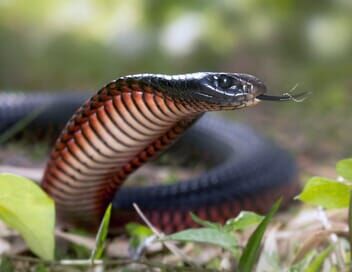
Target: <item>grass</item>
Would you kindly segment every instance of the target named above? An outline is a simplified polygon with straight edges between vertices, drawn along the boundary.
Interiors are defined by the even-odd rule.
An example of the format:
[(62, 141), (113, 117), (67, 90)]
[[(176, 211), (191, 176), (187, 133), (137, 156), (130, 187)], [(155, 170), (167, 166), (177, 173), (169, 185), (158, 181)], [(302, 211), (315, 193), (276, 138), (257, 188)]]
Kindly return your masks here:
[[(99, 271), (216, 271), (221, 270), (232, 271), (238, 267), (243, 271), (261, 271), (332, 271), (346, 271), (350, 261), (350, 238), (348, 214), (349, 207), (337, 210), (329, 211), (302, 205), (273, 216), (280, 203), (276, 203), (272, 210), (264, 219), (259, 217), (255, 220), (242, 220), (229, 220), (232, 224), (230, 228), (194, 217), (195, 221), (205, 226), (200, 229), (188, 230), (167, 236), (153, 229), (149, 232), (135, 224), (134, 229), (129, 231), (129, 237), (122, 235), (104, 238), (104, 234), (96, 237), (85, 234), (56, 235), (57, 243), (56, 254), (57, 258), (53, 261), (45, 261), (34, 257), (22, 243), (23, 250), (16, 254), (4, 253), (1, 258), (0, 271), (53, 271)], [(13, 241), (21, 241), (17, 234), (11, 231), (3, 232), (3, 225), (0, 229), (0, 246), (2, 241), (7, 241), (11, 247), (16, 247)], [(223, 247), (221, 237), (226, 234), (233, 240), (234, 248)], [(143, 238), (138, 240), (137, 245), (133, 236), (139, 235), (140, 231)], [(143, 239), (156, 233), (159, 238), (155, 239), (146, 238), (149, 242)], [(98, 258), (89, 258), (95, 255), (89, 252), (97, 252), (96, 248), (100, 252)], [(104, 230), (109, 222), (105, 216), (102, 225)], [(134, 239), (134, 248), (128, 247), (129, 239)], [(239, 222), (240, 227), (232, 222)], [(100, 246), (106, 244), (105, 250)], [(242, 222), (253, 222), (246, 225)], [(136, 260), (136, 251), (139, 252)], [(148, 219), (144, 218), (149, 225)]]
[[(194, 215), (193, 220), (203, 227), (199, 229), (190, 229), (166, 236), (154, 228), (143, 214), (143, 207), (136, 207), (147, 227), (136, 224), (128, 224), (126, 233), (112, 237), (106, 235), (109, 222), (109, 211), (104, 218), (100, 230), (96, 236), (78, 231), (68, 232), (57, 228), (55, 233), (56, 243), (55, 260), (45, 260), (35, 257), (29, 248), (17, 233), (0, 223), (0, 271), (10, 272), (15, 271), (170, 271), (233, 271), (237, 269), (246, 271), (348, 271), (352, 254), (351, 247), (352, 241), (350, 229), (352, 225), (351, 182), (352, 173), (351, 159), (339, 161), (336, 168), (338, 180), (316, 177), (308, 181), (298, 198), (308, 204), (294, 206), (288, 210), (276, 214), (279, 204), (275, 204), (270, 212), (264, 218), (252, 213), (244, 213), (222, 225), (215, 222), (204, 221)], [(153, 172), (163, 168), (162, 162), (160, 166), (153, 166)], [(43, 147), (39, 145), (40, 153), (45, 153)], [(323, 208), (340, 208), (336, 210), (327, 210)], [(172, 174), (169, 179), (175, 179)], [(181, 167), (178, 171), (183, 172)]]
[[(261, 253), (258, 261), (258, 271), (304, 271), (328, 248), (330, 243), (330, 236), (332, 232), (337, 234), (338, 243), (342, 243), (343, 255), (348, 254), (348, 247), (346, 241), (348, 234), (346, 230), (346, 210), (337, 212), (329, 212), (325, 214), (332, 226), (332, 231), (325, 230), (321, 223), (321, 219), (316, 210), (305, 208), (287, 220), (288, 214), (279, 214), (267, 228), (265, 237), (261, 246)], [(195, 271), (218, 270), (225, 267), (229, 271), (233, 271), (240, 252), (233, 254), (214, 246), (188, 242), (176, 245), (178, 249), (195, 263), (195, 267), (190, 266), (182, 256), (176, 256), (162, 246), (160, 242), (156, 241), (146, 247), (141, 258), (137, 260), (126, 256), (128, 253), (124, 245), (128, 244), (128, 238), (122, 236), (108, 239), (105, 257), (101, 260), (93, 263), (98, 266), (104, 264), (105, 271), (123, 271), (128, 268), (138, 272), (142, 269), (162, 268), (171, 271)], [(60, 242), (57, 250), (61, 251), (62, 258), (50, 262), (31, 257), (29, 252), (25, 251), (21, 254), (3, 255), (1, 266), (13, 266), (16, 270), (0, 270), (1, 271), (23, 271), (19, 267), (33, 268), (40, 265), (45, 267), (49, 271), (87, 271), (92, 265), (89, 259), (89, 249), (84, 255), (73, 250), (74, 245), (79, 245), (80, 241), (73, 242), (57, 238)], [(250, 228), (236, 235), (240, 250), (245, 244), (252, 232)], [(333, 258), (324, 258), (325, 266), (333, 266), (338, 267)], [(95, 237), (84, 237), (93, 241)], [(86, 256), (86, 259), (77, 259), (82, 257)], [(336, 254), (334, 247), (332, 253)], [(83, 238), (80, 234), (76, 236)]]

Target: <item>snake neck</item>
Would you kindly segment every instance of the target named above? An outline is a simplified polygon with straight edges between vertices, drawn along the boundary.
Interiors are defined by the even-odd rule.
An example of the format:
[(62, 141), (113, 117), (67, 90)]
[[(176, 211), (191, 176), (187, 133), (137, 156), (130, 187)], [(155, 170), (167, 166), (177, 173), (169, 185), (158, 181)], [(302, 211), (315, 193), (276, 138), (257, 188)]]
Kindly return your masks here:
[(101, 90), (80, 108), (68, 123), (57, 141), (49, 159), (43, 179), (43, 187), (55, 200), (59, 218), (74, 224), (85, 225), (97, 225), (104, 211), (116, 192), (131, 173), (171, 144), (205, 111), (210, 109), (208, 105), (172, 99), (163, 93), (147, 86), (132, 85), (122, 82), (112, 82)]

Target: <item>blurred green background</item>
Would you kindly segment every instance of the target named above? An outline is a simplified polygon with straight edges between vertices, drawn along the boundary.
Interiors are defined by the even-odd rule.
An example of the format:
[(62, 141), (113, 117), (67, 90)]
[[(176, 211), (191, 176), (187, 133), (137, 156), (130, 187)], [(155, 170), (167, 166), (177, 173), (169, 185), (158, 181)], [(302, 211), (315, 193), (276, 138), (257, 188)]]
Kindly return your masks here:
[(281, 0), (259, 1), (255, 0), (179, 1), (131, 0), (127, 1), (113, 0), (100, 1), (96, 0), (30, 0), (0, 0), (0, 90), (96, 90), (109, 81), (122, 75), (145, 72), (174, 74), (201, 71), (222, 71), (251, 73), (264, 80), (274, 94), (282, 94), (297, 85), (296, 91), (311, 91), (312, 95), (304, 103), (264, 103), (254, 108), (225, 114), (231, 118), (247, 123), (272, 137), (298, 155), (302, 162), (328, 163), (352, 154), (352, 94), (352, 1), (346, 0), (327, 1)]

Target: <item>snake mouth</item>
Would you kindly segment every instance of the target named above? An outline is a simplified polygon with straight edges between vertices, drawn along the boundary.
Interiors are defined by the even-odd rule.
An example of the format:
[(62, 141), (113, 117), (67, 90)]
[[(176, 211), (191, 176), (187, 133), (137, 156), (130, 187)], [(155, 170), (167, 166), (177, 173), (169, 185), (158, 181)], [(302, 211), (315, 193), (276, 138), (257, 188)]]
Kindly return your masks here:
[(286, 93), (280, 96), (267, 95), (263, 94), (257, 96), (256, 99), (258, 99), (264, 101), (290, 101), (299, 102), (303, 102), (310, 93), (308, 92), (301, 92), (303, 93), (294, 94)]

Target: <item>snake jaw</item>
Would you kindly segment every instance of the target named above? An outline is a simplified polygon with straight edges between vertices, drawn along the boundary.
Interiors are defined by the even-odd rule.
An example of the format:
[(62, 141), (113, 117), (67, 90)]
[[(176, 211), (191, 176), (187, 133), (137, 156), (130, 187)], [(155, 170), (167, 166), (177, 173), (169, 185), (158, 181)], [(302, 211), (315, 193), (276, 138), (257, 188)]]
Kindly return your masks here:
[(261, 100), (259, 99), (257, 99), (257, 97), (251, 94), (247, 94), (246, 97), (247, 98), (240, 103), (235, 103), (227, 105), (224, 105), (219, 108), (222, 110), (232, 110), (241, 109), (247, 107), (254, 106), (261, 102)]
[(261, 102), (261, 100), (260, 100), (255, 97), (256, 98), (254, 98), (251, 100), (250, 100), (246, 103), (246, 107), (251, 106), (257, 105), (257, 104)]
[(254, 106), (261, 102), (262, 101), (256, 98), (257, 97), (252, 96), (251, 98), (244, 102), (243, 107), (247, 107)]

